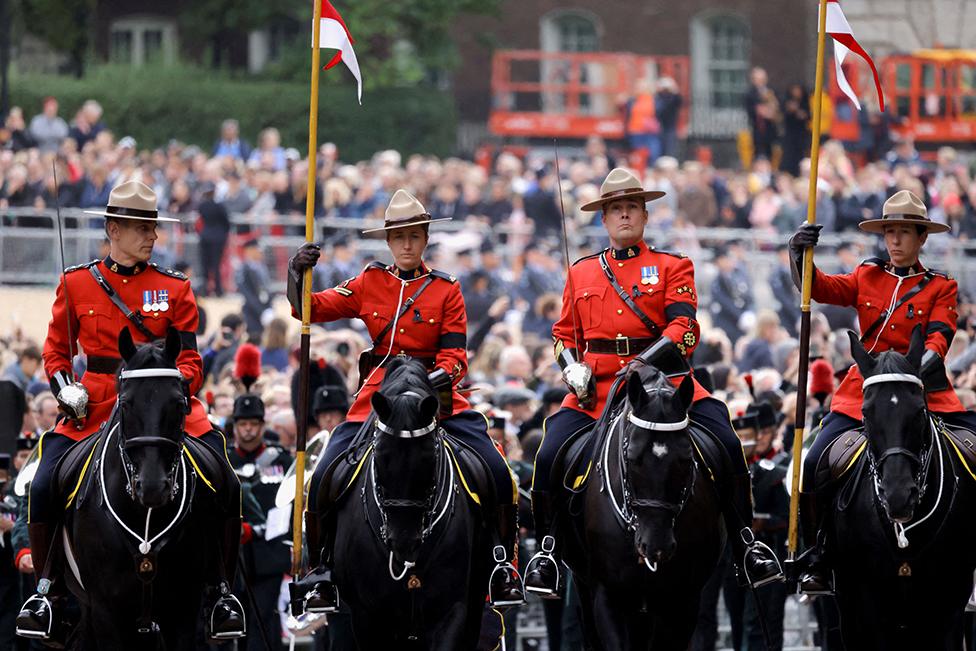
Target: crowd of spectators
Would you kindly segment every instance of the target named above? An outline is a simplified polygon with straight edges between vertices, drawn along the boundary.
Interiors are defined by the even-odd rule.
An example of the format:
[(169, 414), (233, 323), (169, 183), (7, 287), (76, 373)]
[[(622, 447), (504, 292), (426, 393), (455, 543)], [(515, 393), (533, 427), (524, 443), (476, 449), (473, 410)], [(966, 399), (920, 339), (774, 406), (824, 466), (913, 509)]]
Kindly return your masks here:
[[(429, 262), (459, 277), (468, 309), (471, 402), (490, 416), (491, 432), (513, 464), (530, 464), (542, 437), (542, 419), (557, 408), (564, 392), (551, 349), (551, 326), (560, 313), (564, 273), (560, 254), (561, 203), (565, 208), (573, 253), (590, 253), (604, 245), (595, 218), (578, 207), (598, 197), (602, 178), (626, 156), (595, 136), (561, 161), (562, 179), (546, 154), (517, 155), (504, 151), (474, 162), (384, 151), (363, 162), (343, 162), (337, 145), (324, 143), (317, 153), (316, 215), (338, 219), (320, 232), (326, 243), (316, 274), (317, 288), (331, 287), (356, 274), (370, 257), (358, 239), (362, 220), (381, 218), (390, 194), (400, 187), (409, 188), (436, 218), (448, 217), (469, 227), (432, 240)], [(57, 101), (50, 97), (28, 126), (20, 109), (11, 110), (0, 137), (0, 216), (6, 224), (32, 226), (20, 212), (3, 217), (6, 208), (49, 208), (58, 201), (62, 207), (102, 207), (112, 186), (135, 178), (155, 188), (162, 210), (182, 217), (182, 228), (200, 235), (200, 259), (184, 259), (161, 237), (156, 249), (161, 263), (193, 271), (197, 296), (240, 292), (244, 304), (239, 314), (229, 314), (199, 338), (208, 378), (203, 393), (216, 421), (224, 423), (244, 388), (234, 372), (236, 350), (249, 341), (261, 348), (263, 371), (252, 390), (265, 400), (267, 437), (286, 448), (295, 446), (295, 394), (298, 343), (296, 323), (274, 316), (274, 279), (281, 277), (283, 258), (264, 259), (262, 237), (303, 228), (279, 225), (281, 216), (305, 214), (308, 162), (296, 149), (284, 148), (274, 127), (262, 130), (253, 149), (232, 119), (226, 119), (212, 148), (176, 142), (150, 150), (105, 125), (97, 101), (86, 102), (69, 124), (59, 117)], [(701, 339), (693, 364), (708, 371), (714, 391), (736, 415), (761, 398), (784, 414), (775, 445), (792, 429), (798, 369), (798, 296), (790, 280), (785, 240), (806, 217), (809, 160), (798, 157), (795, 174), (776, 169), (761, 155), (748, 170), (717, 169), (705, 163), (663, 155), (641, 172), (645, 188), (666, 190), (666, 197), (649, 204), (648, 241), (690, 255), (699, 269)], [(939, 238), (967, 240), (976, 232), (976, 185), (963, 158), (954, 149), (942, 148), (932, 162), (924, 162), (910, 141), (902, 140), (885, 156), (858, 168), (840, 142), (827, 141), (820, 151), (817, 216), (827, 234), (854, 234), (861, 219), (880, 216), (883, 203), (895, 190), (908, 189), (925, 199), (933, 219), (951, 224), (950, 234), (931, 237), (928, 247), (938, 249)], [(24, 418), (18, 429), (37, 433), (50, 426), (52, 402), (37, 352), (46, 333), (14, 331), (0, 337), (3, 378), (23, 393)], [(356, 359), (369, 342), (361, 323), (341, 322), (312, 330), (313, 388), (352, 395), (358, 383)], [(946, 360), (964, 405), (976, 407), (976, 308), (961, 285), (960, 326)], [(816, 308), (810, 350), (842, 375), (851, 362), (845, 328), (856, 326), (850, 309)], [(873, 250), (846, 236), (819, 265), (827, 271), (848, 271)], [(769, 257), (768, 271), (758, 281), (750, 255), (758, 251)], [(221, 270), (224, 257), (238, 270), (228, 287)], [(803, 105), (802, 88), (787, 95)], [(718, 237), (716, 229), (734, 229), (731, 236)], [(316, 428), (321, 422), (314, 413), (306, 415)], [(52, 160), (56, 163), (59, 183), (54, 186)]]

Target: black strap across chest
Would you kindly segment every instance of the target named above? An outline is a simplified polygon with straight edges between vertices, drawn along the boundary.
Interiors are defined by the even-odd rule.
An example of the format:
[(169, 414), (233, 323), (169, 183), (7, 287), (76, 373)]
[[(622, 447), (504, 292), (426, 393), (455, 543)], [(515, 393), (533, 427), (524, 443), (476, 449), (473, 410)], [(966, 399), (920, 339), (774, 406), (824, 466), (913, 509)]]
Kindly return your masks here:
[(924, 289), (934, 277), (934, 274), (926, 273), (923, 279), (916, 285), (907, 291), (905, 295), (889, 310), (883, 310), (880, 315), (864, 332), (861, 337), (861, 342), (866, 343), (869, 338), (876, 333), (877, 329), (881, 327), (889, 317), (889, 314), (893, 314), (901, 307)]
[(434, 280), (434, 276), (428, 276), (415, 293), (404, 302), (400, 311), (395, 318), (388, 322), (378, 335), (374, 338), (373, 343), (374, 348), (380, 344), (385, 336), (393, 327), (394, 323), (406, 314), (422, 293)]
[(625, 304), (641, 321), (655, 340), (661, 335), (661, 329), (650, 317), (639, 308), (625, 288), (620, 285), (615, 276), (606, 258), (606, 251), (598, 257), (604, 273), (614, 290)]
[(100, 288), (104, 291), (111, 301), (126, 317), (133, 324), (137, 330), (151, 341), (156, 339), (156, 335), (149, 330), (145, 325), (142, 316), (137, 312), (132, 310), (121, 299), (116, 291), (108, 282), (94, 264), (88, 268), (90, 273)]

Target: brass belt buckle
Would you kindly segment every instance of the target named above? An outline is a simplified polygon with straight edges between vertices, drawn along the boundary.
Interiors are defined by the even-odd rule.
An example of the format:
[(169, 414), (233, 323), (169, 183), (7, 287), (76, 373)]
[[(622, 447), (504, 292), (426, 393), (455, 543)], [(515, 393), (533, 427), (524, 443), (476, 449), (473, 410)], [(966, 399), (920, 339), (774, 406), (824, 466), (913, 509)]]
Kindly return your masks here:
[[(621, 357), (625, 357), (630, 355), (630, 339), (622, 336), (615, 337), (616, 354)], [(624, 343), (623, 350), (621, 348), (621, 343)]]

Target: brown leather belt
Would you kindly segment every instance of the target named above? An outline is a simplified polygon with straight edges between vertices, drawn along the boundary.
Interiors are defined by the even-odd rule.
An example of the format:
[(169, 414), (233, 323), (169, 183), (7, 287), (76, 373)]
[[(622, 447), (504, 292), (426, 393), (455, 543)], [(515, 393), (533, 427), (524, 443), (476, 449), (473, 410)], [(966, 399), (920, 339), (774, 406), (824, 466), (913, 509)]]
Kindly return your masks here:
[(639, 354), (657, 340), (650, 338), (636, 338), (620, 337), (610, 340), (595, 339), (586, 341), (588, 352), (599, 354), (613, 354), (622, 357), (626, 357)]
[(92, 356), (87, 357), (87, 372), (106, 374), (115, 374), (121, 367), (123, 362), (122, 358)]

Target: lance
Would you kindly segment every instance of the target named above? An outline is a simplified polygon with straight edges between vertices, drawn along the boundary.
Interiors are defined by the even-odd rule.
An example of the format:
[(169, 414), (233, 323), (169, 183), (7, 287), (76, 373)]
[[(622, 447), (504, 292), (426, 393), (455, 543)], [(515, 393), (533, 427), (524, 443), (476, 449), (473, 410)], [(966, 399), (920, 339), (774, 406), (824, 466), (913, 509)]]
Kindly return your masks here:
[[(795, 561), (798, 544), (798, 527), (801, 460), (807, 408), (807, 381), (809, 357), (811, 317), (810, 309), (813, 275), (813, 248), (808, 246), (804, 252), (802, 275), (800, 342), (796, 405), (792, 454), (792, 469), (788, 537), (788, 563)], [(826, 31), (826, 16), (827, 0), (819, 0), (819, 23), (813, 112), (807, 216), (807, 223), (816, 224), (817, 188), (822, 105), (824, 56)]]
[(66, 320), (68, 340), (70, 373), (73, 382), (77, 380), (74, 368), (74, 345), (75, 341), (73, 336), (71, 322), (71, 306), (68, 288), (66, 281), (66, 269), (64, 245), (64, 240), (60, 207), (59, 187), (57, 177), (57, 162), (55, 159), (52, 163), (52, 170), (55, 189), (54, 196), (55, 200), (61, 268), (61, 281), (64, 294), (66, 310)]
[(559, 195), (559, 205), (560, 205), (564, 261), (567, 277), (567, 281), (570, 292), (570, 310), (573, 320), (574, 341), (578, 355), (583, 353), (579, 343), (579, 332), (578, 317), (575, 305), (575, 293), (571, 271), (571, 261), (569, 253), (569, 246), (567, 224), (567, 219), (565, 211), (562, 191), (557, 142), (555, 138), (553, 140), (555, 169), (557, 180), (557, 191)]
[[(299, 577), (302, 566), (302, 529), (304, 505), (304, 482), (308, 419), (310, 357), (310, 337), (312, 268), (304, 270), (302, 289), (302, 320), (300, 346), (300, 360), (296, 424), (297, 424), (295, 494), (293, 514), (292, 576)], [(314, 242), (314, 220), (317, 150), (317, 131), (320, 55), (320, 34), (321, 0), (313, 0), (313, 34), (310, 91), (309, 114), (308, 163), (305, 235), (306, 242)]]

